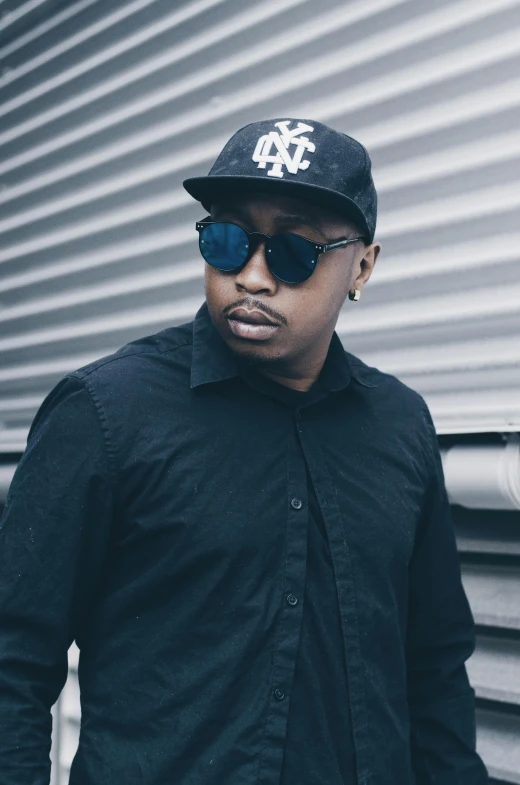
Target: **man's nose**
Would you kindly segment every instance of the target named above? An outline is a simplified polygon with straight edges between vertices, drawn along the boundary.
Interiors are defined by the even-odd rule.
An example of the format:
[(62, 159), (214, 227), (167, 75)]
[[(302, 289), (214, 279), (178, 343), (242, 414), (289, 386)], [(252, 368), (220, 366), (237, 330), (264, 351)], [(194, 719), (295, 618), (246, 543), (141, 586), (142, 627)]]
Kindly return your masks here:
[(235, 279), (237, 287), (256, 292), (260, 290), (273, 291), (277, 285), (277, 278), (270, 272), (266, 259), (265, 238), (260, 238), (255, 244), (251, 253), (247, 261), (240, 271), (236, 275)]

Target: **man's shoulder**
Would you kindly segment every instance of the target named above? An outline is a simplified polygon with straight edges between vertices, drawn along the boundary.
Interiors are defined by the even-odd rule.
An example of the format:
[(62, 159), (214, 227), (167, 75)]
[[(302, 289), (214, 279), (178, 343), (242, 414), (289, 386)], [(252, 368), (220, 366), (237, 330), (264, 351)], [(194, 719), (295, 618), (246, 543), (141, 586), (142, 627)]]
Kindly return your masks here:
[(364, 434), (368, 441), (372, 443), (376, 440), (381, 444), (385, 443), (395, 450), (398, 445), (406, 445), (406, 451), (410, 455), (417, 449), (430, 460), (432, 446), (436, 440), (436, 433), (434, 423), (427, 402), (420, 393), (390, 373), (369, 365), (356, 356), (346, 352), (358, 392), (362, 397), (362, 405), (359, 410)]
[(412, 407), (418, 410), (424, 411), (426, 404), (424, 398), (420, 393), (392, 374), (376, 367), (369, 365), (357, 356), (345, 350), (348, 359), (352, 374), (358, 383), (377, 400), (385, 400), (389, 404), (394, 404), (399, 407)]
[(74, 377), (83, 382), (90, 382), (95, 386), (97, 381), (115, 385), (124, 380), (126, 384), (134, 377), (139, 377), (141, 373), (149, 373), (153, 367), (160, 365), (161, 360), (166, 361), (177, 355), (185, 348), (190, 348), (192, 343), (192, 330), (193, 322), (189, 322), (166, 328), (156, 333), (140, 337), (122, 346), (114, 352), (102, 356), (78, 368), (66, 375)]

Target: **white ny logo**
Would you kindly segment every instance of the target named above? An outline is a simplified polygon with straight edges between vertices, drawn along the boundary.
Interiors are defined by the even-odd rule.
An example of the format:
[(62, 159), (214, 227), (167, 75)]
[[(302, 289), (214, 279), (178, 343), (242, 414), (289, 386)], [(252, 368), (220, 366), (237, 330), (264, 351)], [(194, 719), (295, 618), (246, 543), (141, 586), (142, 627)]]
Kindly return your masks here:
[[(298, 126), (292, 130), (288, 128), (290, 121), (281, 121), (274, 124), (280, 129), (280, 133), (273, 131), (259, 138), (251, 160), (258, 163), (258, 168), (265, 168), (268, 163), (274, 166), (266, 173), (270, 176), (283, 178), (282, 164), (292, 174), (297, 174), (299, 169), (306, 170), (311, 163), (307, 160), (302, 160), (305, 150), (311, 153), (315, 151), (315, 145), (307, 138), (298, 134), (314, 131), (314, 128), (298, 121)], [(289, 144), (297, 145), (292, 159), (289, 153)], [(273, 144), (276, 149), (275, 154), (271, 154)]]

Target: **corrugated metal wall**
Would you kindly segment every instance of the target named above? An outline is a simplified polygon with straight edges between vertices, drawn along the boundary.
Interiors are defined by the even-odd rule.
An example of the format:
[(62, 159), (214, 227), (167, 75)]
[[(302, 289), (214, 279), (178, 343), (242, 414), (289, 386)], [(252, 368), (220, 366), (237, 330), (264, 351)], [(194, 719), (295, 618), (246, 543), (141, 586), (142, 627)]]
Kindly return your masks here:
[[(285, 114), (323, 120), (359, 138), (371, 151), (380, 202), (379, 238), (385, 248), (360, 304), (346, 306), (337, 328), (347, 347), (370, 363), (394, 373), (427, 396), (439, 433), (452, 443), (478, 444), (520, 428), (520, 0), (249, 0), (200, 0), (174, 3), (164, 0), (24, 0), (0, 0), (0, 452), (8, 459), (24, 449), (28, 427), (42, 398), (63, 374), (138, 337), (192, 317), (203, 299), (203, 262), (198, 256), (193, 222), (203, 214), (182, 189), (182, 178), (206, 171), (225, 140), (238, 127), (254, 119)], [(480, 512), (455, 505), (464, 578), (480, 630), (478, 651), (469, 666), (480, 700), (479, 745), (495, 777), (520, 784), (520, 634), (520, 524), (518, 511)], [(60, 705), (70, 721), (61, 723), (58, 775), (63, 785), (76, 731), (77, 705), (72, 677)]]

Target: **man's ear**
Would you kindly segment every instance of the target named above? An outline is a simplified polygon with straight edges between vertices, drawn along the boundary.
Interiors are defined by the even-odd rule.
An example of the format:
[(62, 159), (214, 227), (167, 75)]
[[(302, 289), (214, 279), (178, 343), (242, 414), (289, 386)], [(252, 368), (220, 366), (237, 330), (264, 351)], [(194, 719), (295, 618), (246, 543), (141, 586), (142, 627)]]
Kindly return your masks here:
[(381, 242), (374, 242), (367, 246), (365, 246), (358, 260), (359, 271), (354, 281), (354, 287), (362, 291), (363, 287), (369, 280), (382, 247)]

